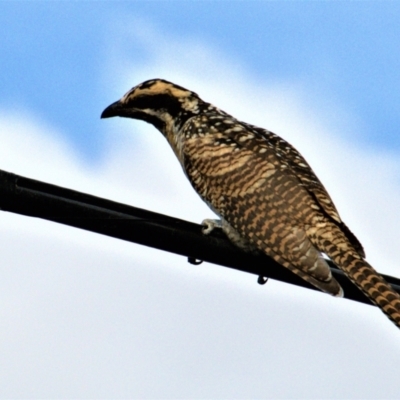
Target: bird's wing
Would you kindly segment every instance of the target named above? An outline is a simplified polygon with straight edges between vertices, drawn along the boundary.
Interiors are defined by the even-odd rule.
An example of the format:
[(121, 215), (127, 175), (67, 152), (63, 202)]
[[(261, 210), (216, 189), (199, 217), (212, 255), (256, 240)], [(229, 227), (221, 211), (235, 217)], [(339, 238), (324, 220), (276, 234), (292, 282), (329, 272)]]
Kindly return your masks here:
[(307, 162), (303, 157), (294, 147), (274, 133), (264, 129), (254, 126), (250, 126), (258, 136), (260, 138), (271, 144), (277, 155), (281, 157), (281, 162), (285, 162), (306, 189), (315, 196), (315, 199), (325, 212), (334, 220), (339, 223), (342, 222), (338, 212), (332, 200), (326, 190), (313, 171)]
[(280, 137), (269, 131), (252, 125), (248, 125), (259, 137), (272, 145), (276, 153), (287, 165), (303, 186), (314, 198), (316, 202), (321, 208), (326, 215), (330, 218), (338, 225), (359, 254), (365, 259), (365, 253), (361, 244), (355, 236), (346, 225), (342, 221), (336, 208), (331, 198), (325, 188), (301, 154), (291, 145)]

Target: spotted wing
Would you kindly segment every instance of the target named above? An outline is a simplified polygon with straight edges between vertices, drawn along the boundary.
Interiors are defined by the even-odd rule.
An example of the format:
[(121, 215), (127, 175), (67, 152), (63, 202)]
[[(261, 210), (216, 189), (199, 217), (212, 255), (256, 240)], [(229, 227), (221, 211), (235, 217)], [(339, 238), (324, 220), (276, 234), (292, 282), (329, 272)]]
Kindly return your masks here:
[(338, 212), (333, 202), (325, 188), (301, 154), (290, 144), (275, 134), (267, 130), (253, 126), (250, 127), (258, 137), (264, 140), (271, 145), (280, 159), (290, 168), (306, 190), (307, 190), (324, 212), (328, 216), (338, 225), (345, 234), (356, 250), (365, 259), (365, 253), (361, 244), (355, 236), (346, 225), (342, 222)]

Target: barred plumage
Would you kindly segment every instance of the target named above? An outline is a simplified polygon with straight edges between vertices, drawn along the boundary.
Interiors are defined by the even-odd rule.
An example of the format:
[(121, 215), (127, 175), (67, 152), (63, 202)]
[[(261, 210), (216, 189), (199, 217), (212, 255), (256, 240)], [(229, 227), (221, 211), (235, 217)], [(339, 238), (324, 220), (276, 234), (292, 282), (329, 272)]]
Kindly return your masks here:
[[(152, 124), (165, 136), (179, 160), (186, 175), (199, 195), (221, 219), (220, 225), (232, 242), (248, 251), (257, 250), (263, 252), (321, 290), (336, 296), (342, 296), (343, 292), (337, 281), (333, 278), (329, 267), (320, 253), (324, 253), (400, 328), (400, 297), (365, 260), (364, 250), (357, 239), (342, 221), (329, 195), (308, 164), (296, 149), (281, 138), (271, 132), (240, 121), (200, 98), (197, 94), (165, 80), (155, 79), (144, 82), (130, 90), (119, 100), (104, 110), (102, 118), (117, 116), (128, 117), (143, 120)], [(212, 230), (213, 224), (205, 220), (205, 234)]]

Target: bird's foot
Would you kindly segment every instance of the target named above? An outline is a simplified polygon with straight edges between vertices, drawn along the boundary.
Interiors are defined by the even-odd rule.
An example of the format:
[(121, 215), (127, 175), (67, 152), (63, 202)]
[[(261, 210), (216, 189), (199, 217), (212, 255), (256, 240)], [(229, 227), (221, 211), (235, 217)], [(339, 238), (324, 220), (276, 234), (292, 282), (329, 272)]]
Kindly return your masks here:
[(222, 229), (222, 224), (221, 220), (213, 219), (206, 219), (202, 221), (202, 233), (206, 235), (209, 235), (215, 228)]

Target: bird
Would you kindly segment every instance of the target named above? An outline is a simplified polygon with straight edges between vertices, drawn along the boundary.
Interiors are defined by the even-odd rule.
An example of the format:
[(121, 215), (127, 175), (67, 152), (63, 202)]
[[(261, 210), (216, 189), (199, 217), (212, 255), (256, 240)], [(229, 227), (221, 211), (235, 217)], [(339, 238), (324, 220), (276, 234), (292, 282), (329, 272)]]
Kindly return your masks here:
[(106, 107), (100, 118), (121, 117), (141, 120), (151, 124), (165, 137), (179, 161), (187, 178), (196, 192), (219, 218), (215, 220), (207, 219), (203, 221), (203, 233), (207, 234), (220, 227), (233, 244), (245, 251), (264, 253), (323, 292), (339, 297), (343, 297), (343, 290), (332, 274), (330, 268), (323, 255), (327, 256), (354, 284), (400, 328), (400, 296), (366, 260), (364, 249), (356, 237), (344, 223), (327, 191), (303, 156), (287, 141), (270, 131), (241, 121), (215, 106), (201, 99), (197, 93), (163, 79), (151, 79), (135, 86), (119, 100)]

